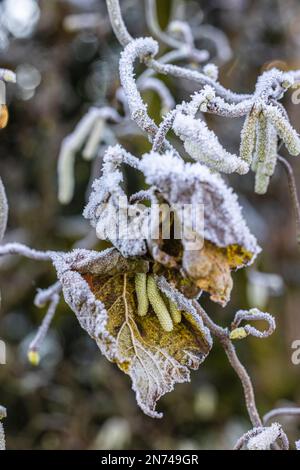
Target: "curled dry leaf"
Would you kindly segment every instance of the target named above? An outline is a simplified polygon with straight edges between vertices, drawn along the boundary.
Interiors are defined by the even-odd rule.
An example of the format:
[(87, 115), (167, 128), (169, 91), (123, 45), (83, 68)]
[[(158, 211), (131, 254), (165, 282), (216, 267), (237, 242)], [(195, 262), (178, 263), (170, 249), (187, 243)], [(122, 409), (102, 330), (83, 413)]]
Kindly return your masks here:
[[(185, 274), (193, 281), (196, 287), (210, 293), (212, 300), (224, 305), (229, 301), (232, 285), (231, 271), (251, 264), (260, 250), (254, 237), (250, 232), (245, 222), (235, 194), (225, 184), (219, 175), (212, 174), (209, 169), (198, 163), (194, 164), (186, 163), (169, 153), (162, 155), (153, 152), (144, 156), (141, 163), (141, 168), (145, 175), (147, 183), (155, 186), (165, 200), (173, 209), (180, 222), (183, 212), (185, 216), (184, 222), (185, 230), (182, 239), (181, 265)], [(195, 224), (194, 220), (187, 220), (186, 213), (179, 209), (185, 206), (202, 207), (204, 212), (204, 224)], [(199, 248), (190, 248), (191, 233), (201, 242)]]
[(160, 418), (162, 414), (155, 411), (156, 403), (162, 395), (173, 390), (175, 383), (187, 382), (190, 378), (190, 369), (197, 369), (208, 353), (211, 347), (211, 338), (209, 332), (203, 325), (201, 320), (197, 315), (193, 317), (187, 312), (180, 324), (176, 324), (171, 332), (164, 331), (150, 305), (147, 316), (138, 316), (134, 279), (136, 273), (146, 273), (149, 269), (148, 261), (135, 257), (125, 259), (117, 250), (112, 248), (99, 253), (86, 250), (76, 250), (69, 254), (54, 255), (53, 261), (63, 288), (65, 300), (76, 315), (81, 325), (97, 343), (102, 353), (122, 370), (131, 377), (133, 390), (135, 391), (138, 404), (147, 415)]
[[(252, 263), (260, 249), (257, 245), (255, 237), (251, 234), (244, 220), (236, 196), (225, 184), (219, 175), (212, 174), (210, 170), (202, 165), (185, 163), (170, 152), (161, 155), (155, 152), (143, 156), (141, 161), (130, 155), (118, 145), (108, 149), (104, 159), (105, 163), (102, 177), (94, 183), (93, 192), (84, 214), (96, 228), (97, 235), (109, 241), (126, 257), (147, 255), (147, 249), (156, 262), (173, 269), (177, 269), (182, 279), (187, 279), (194, 284), (194, 293), (186, 294), (188, 298), (195, 297), (198, 289), (209, 292), (212, 300), (224, 305), (229, 301), (232, 288), (231, 271)], [(153, 197), (151, 201), (162, 203), (161, 207), (168, 207), (167, 216), (155, 217), (149, 208), (142, 204), (130, 204), (122, 186), (123, 177), (119, 167), (122, 161), (143, 172), (147, 183), (152, 186), (149, 190)], [(167, 221), (168, 225), (178, 226), (180, 231), (179, 239), (160, 235), (157, 241), (147, 229), (150, 223), (158, 226)], [(118, 221), (123, 211), (127, 218), (124, 233)], [(120, 195), (124, 203), (120, 207)], [(191, 247), (191, 242), (194, 238), (196, 243)], [(119, 233), (116, 237), (116, 227)]]

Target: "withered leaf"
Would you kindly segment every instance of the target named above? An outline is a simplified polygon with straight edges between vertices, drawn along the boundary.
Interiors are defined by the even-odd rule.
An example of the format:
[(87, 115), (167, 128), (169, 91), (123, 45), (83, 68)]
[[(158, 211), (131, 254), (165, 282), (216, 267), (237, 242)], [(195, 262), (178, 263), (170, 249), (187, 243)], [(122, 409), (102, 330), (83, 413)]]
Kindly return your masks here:
[[(224, 182), (219, 175), (211, 173), (209, 169), (198, 163), (194, 164), (186, 163), (169, 153), (162, 155), (153, 152), (143, 156), (141, 165), (146, 177), (146, 182), (155, 186), (160, 198), (167, 202), (174, 211), (179, 222), (188, 228), (188, 236), (194, 235), (197, 240), (203, 241), (198, 249), (189, 249), (189, 241), (184, 234), (182, 238), (181, 259), (175, 258), (181, 269), (181, 274), (186, 276), (194, 282), (196, 287), (209, 293), (212, 300), (224, 305), (229, 301), (233, 283), (231, 276), (231, 270), (239, 269), (252, 263), (260, 250), (255, 238), (250, 232), (245, 222), (236, 196)], [(204, 214), (204, 224), (195, 228), (195, 219), (183, 217), (186, 213), (180, 209), (184, 206), (198, 208), (202, 207)], [(162, 243), (161, 250), (170, 255), (170, 241)]]
[[(65, 300), (76, 314), (82, 327), (94, 338), (103, 354), (111, 361), (116, 363), (120, 369), (130, 376), (138, 404), (147, 415), (154, 417), (163, 416), (155, 410), (157, 402), (162, 395), (173, 390), (175, 383), (190, 381), (190, 369), (197, 369), (208, 353), (211, 347), (211, 340), (209, 332), (203, 325), (201, 319), (196, 316), (192, 317), (187, 313), (182, 322), (175, 326), (172, 332), (168, 333), (163, 330), (156, 316), (150, 306), (147, 316), (141, 317), (137, 315), (137, 300), (135, 292), (134, 271), (116, 273), (116, 265), (113, 274), (104, 269), (104, 274), (100, 272), (101, 258), (103, 258), (103, 266), (107, 266), (106, 256), (110, 257), (115, 256), (111, 249), (100, 253), (78, 250), (67, 256), (59, 256), (54, 261), (63, 289)], [(83, 263), (83, 259), (88, 253), (89, 259), (88, 265), (94, 266), (93, 257), (97, 260), (97, 273), (92, 269), (90, 273), (84, 268), (81, 273), (73, 268)]]

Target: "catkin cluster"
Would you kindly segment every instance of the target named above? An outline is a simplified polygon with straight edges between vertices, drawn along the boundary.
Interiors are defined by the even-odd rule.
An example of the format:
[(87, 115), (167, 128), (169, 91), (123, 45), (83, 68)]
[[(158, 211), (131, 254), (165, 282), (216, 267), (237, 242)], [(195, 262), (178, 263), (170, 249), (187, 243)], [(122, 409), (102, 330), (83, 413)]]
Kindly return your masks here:
[(175, 303), (162, 294), (157, 285), (154, 276), (141, 273), (135, 274), (135, 288), (137, 299), (137, 312), (139, 316), (145, 316), (148, 312), (150, 304), (155, 313), (164, 331), (169, 332), (173, 331), (174, 324), (180, 323), (182, 316)]

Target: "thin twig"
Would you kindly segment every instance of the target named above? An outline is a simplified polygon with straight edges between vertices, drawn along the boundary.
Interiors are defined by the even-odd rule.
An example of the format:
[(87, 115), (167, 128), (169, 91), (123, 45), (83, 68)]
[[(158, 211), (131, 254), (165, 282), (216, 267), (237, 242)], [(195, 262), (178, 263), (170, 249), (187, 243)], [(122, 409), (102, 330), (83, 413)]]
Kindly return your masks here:
[(6, 255), (14, 255), (14, 254), (23, 256), (32, 259), (42, 261), (52, 261), (52, 256), (56, 253), (49, 250), (45, 251), (41, 251), (29, 248), (25, 245), (18, 243), (7, 243), (7, 244), (0, 246), (0, 257)]
[[(148, 57), (143, 60), (147, 66), (154, 69), (157, 72), (166, 75), (171, 75), (177, 78), (183, 78), (197, 83), (203, 85), (211, 85), (221, 97), (237, 103), (251, 98), (251, 95), (247, 94), (241, 94), (235, 93), (223, 87), (220, 83), (197, 71), (184, 68), (169, 64), (164, 64), (156, 60), (152, 57)], [(119, 3), (119, 0), (106, 0), (107, 7), (114, 32), (121, 45), (125, 48), (133, 39), (127, 29), (123, 19)]]
[(122, 46), (124, 47), (133, 40), (132, 36), (129, 33), (124, 23), (120, 8), (119, 0), (106, 0), (107, 7), (111, 24), (115, 35)]
[(254, 391), (251, 380), (245, 368), (240, 361), (233, 345), (229, 337), (229, 333), (227, 329), (222, 328), (214, 323), (197, 301), (193, 301), (193, 305), (201, 317), (204, 323), (219, 340), (224, 349), (230, 363), (240, 379), (243, 387), (246, 405), (251, 422), (254, 427), (262, 427), (262, 422), (256, 407)]
[(289, 416), (300, 417), (300, 408), (284, 407), (280, 408), (277, 408), (270, 411), (263, 416), (263, 422), (265, 425), (272, 420), (280, 416)]
[(296, 231), (297, 243), (300, 244), (300, 205), (298, 196), (296, 183), (294, 173), (292, 168), (289, 162), (282, 156), (278, 155), (278, 159), (282, 165), (286, 172), (288, 179), (288, 184), (294, 213), (296, 225)]
[(39, 362), (39, 351), (42, 343), (49, 329), (51, 323), (55, 314), (56, 310), (60, 297), (59, 293), (52, 293), (52, 297), (46, 314), (39, 328), (37, 333), (32, 341), (29, 346), (28, 353), (28, 357), (32, 357), (33, 353), (37, 363)]
[[(270, 449), (283, 450), (289, 450), (289, 441), (286, 434), (279, 423), (274, 423), (269, 427), (264, 427), (262, 426), (256, 427), (245, 433), (237, 442), (234, 447), (234, 450), (241, 450), (246, 444), (249, 450), (265, 450)], [(277, 445), (277, 441), (279, 441)]]

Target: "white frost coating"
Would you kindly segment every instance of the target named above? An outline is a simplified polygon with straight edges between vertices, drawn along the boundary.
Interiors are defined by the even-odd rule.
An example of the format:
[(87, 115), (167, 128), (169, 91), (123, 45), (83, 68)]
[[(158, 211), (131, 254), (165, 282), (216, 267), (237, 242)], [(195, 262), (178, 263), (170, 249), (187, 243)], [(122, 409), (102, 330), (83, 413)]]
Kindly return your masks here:
[(224, 149), (213, 131), (209, 130), (205, 122), (199, 119), (195, 119), (182, 113), (177, 113), (174, 121), (173, 128), (175, 132), (184, 142), (184, 147), (187, 152), (194, 160), (199, 161), (220, 172), (229, 173), (236, 172), (240, 174), (246, 174), (250, 168), (245, 162), (235, 155), (231, 154)]
[(120, 122), (121, 118), (117, 112), (112, 108), (108, 107), (98, 108), (92, 107), (85, 116), (81, 119), (72, 133), (63, 140), (58, 160), (58, 199), (62, 204), (66, 204), (70, 202), (73, 196), (74, 190), (74, 164), (76, 152), (80, 150), (86, 140), (88, 140), (88, 144), (84, 151), (85, 158), (90, 160), (96, 153), (96, 146), (100, 143), (103, 133), (104, 127), (103, 123), (107, 120), (111, 120), (116, 123)]
[(155, 56), (158, 52), (158, 44), (153, 38), (140, 38), (129, 43), (121, 54), (120, 64), (120, 80), (125, 92), (128, 102), (131, 118), (136, 122), (139, 127), (153, 135), (156, 133), (157, 128), (153, 120), (147, 115), (147, 106), (143, 101), (137, 87), (135, 79), (134, 68), (134, 63), (137, 58), (143, 58), (147, 56)]
[(162, 155), (153, 152), (143, 156), (140, 167), (145, 175), (147, 183), (157, 187), (171, 205), (178, 203), (183, 204), (204, 204), (204, 237), (219, 247), (225, 247), (234, 244), (244, 247), (247, 251), (253, 254), (252, 262), (260, 251), (256, 240), (249, 230), (242, 215), (241, 208), (238, 203), (237, 196), (226, 185), (219, 175), (211, 173), (208, 168), (198, 163), (193, 164), (187, 163), (168, 152)]
[(123, 182), (123, 176), (121, 172), (118, 168), (123, 161), (130, 164), (135, 167), (138, 165), (138, 161), (118, 145), (114, 147), (109, 147), (104, 157), (103, 172), (102, 177), (94, 181), (89, 202), (85, 208), (83, 213), (84, 217), (90, 220), (92, 226), (96, 228), (97, 237), (100, 239), (109, 240), (125, 256), (142, 255), (146, 253), (146, 237), (141, 236), (141, 233), (146, 233), (148, 227), (149, 209), (145, 206), (141, 204), (130, 204), (126, 195), (121, 185)]
[(247, 448), (250, 450), (270, 450), (272, 444), (274, 444), (281, 435), (281, 426), (277, 423), (273, 423), (270, 427), (266, 427), (263, 431), (256, 435), (250, 438), (247, 444)]

